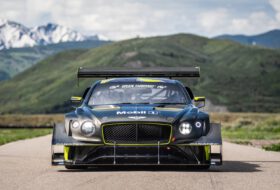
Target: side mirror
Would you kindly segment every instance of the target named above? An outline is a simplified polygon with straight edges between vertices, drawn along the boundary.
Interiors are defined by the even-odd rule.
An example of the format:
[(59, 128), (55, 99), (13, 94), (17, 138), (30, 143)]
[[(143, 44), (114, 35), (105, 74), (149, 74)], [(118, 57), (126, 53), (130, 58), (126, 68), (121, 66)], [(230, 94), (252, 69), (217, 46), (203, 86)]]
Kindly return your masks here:
[(194, 99), (195, 105), (199, 108), (205, 107), (205, 102), (206, 98), (204, 97), (194, 97)]
[(81, 103), (82, 101), (82, 97), (74, 96), (72, 96), (71, 99), (70, 99), (72, 103)]

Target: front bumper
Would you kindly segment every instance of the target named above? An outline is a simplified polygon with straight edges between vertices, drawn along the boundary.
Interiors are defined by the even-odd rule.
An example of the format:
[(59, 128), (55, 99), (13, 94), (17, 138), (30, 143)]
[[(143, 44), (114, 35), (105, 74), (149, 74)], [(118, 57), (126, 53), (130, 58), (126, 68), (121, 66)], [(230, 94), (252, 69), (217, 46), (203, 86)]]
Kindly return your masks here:
[(54, 127), (52, 143), (52, 165), (94, 166), (99, 165), (222, 165), (222, 142), (221, 138), (220, 125), (212, 124), (209, 132), (207, 136), (204, 136), (192, 142), (171, 142), (168, 144), (160, 144), (160, 142), (156, 145), (133, 145), (129, 146), (116, 144), (108, 145), (102, 143), (98, 144), (82, 142), (76, 140), (66, 135), (63, 125), (57, 125)]

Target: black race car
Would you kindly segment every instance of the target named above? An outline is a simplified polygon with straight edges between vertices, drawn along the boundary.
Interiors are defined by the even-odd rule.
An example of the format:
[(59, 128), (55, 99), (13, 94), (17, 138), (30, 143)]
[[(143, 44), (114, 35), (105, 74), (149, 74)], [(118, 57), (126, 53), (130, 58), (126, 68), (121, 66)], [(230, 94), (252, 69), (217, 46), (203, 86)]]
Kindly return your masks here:
[(80, 68), (78, 72), (78, 78), (93, 78), (102, 77), (107, 79), (98, 81), (85, 90), (83, 97), (71, 97), (72, 103), (80, 103), (80, 106), (70, 113), (65, 114), (65, 123), (54, 125), (52, 144), (52, 165), (64, 165), (69, 169), (87, 168), (91, 166), (112, 165), (196, 165), (207, 169), (212, 165), (222, 165), (222, 143), (220, 125), (211, 123), (208, 114), (199, 109), (205, 105), (205, 97), (195, 97), (190, 89), (177, 80), (167, 79), (174, 77), (199, 77), (199, 67), (191, 68), (175, 69), (167, 71), (155, 70), (109, 70), (103, 71)]

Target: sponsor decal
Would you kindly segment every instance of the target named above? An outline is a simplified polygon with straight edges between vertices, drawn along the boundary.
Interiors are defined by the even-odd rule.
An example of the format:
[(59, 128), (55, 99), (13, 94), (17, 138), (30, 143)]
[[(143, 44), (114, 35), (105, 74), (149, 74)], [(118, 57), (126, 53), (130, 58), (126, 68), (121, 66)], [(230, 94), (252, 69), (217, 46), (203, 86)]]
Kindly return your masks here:
[(157, 111), (146, 111), (144, 110), (140, 111), (142, 110), (136, 111), (137, 110), (133, 111), (118, 111), (117, 110), (116, 115), (157, 115), (160, 113)]
[(145, 119), (147, 117), (143, 116), (129, 116), (128, 118), (132, 119), (137, 120)]
[(109, 86), (109, 89), (129, 89), (134, 88), (147, 89), (145, 88), (152, 89), (164, 89), (168, 87), (165, 85), (159, 85), (143, 84), (126, 84), (124, 85), (113, 85)]

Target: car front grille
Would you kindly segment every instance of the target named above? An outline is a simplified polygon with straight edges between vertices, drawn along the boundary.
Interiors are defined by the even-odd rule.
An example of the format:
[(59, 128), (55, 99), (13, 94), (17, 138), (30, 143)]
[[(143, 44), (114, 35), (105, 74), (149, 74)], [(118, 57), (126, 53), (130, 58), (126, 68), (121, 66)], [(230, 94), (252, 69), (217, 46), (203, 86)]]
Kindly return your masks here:
[(133, 144), (131, 145), (138, 144), (158, 144), (158, 142), (161, 144), (166, 144), (169, 142), (171, 135), (171, 125), (166, 124), (148, 123), (127, 123), (123, 124), (106, 124), (102, 126), (103, 133), (104, 143), (109, 144)]

